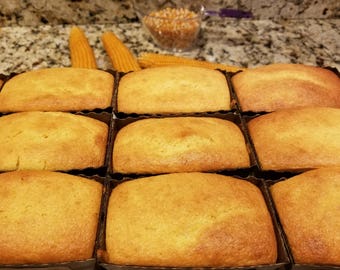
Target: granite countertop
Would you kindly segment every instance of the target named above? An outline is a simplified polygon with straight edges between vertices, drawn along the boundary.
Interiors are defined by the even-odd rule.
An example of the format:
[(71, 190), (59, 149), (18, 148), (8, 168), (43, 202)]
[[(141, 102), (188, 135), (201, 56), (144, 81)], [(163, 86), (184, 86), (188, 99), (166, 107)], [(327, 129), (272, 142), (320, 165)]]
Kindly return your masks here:
[[(229, 18), (219, 19), (214, 18), (203, 21), (201, 37), (196, 48), (189, 52), (175, 54), (188, 57), (244, 67), (252, 67), (272, 63), (300, 63), (323, 66), (331, 66), (340, 70), (340, 19), (333, 19), (275, 20), (233, 19)], [(46, 67), (57, 67), (70, 66), (70, 58), (68, 44), (68, 39), (71, 23), (61, 25), (15, 26), (7, 26), (0, 28), (0, 73), (6, 75), (11, 73)], [(140, 23), (136, 21), (116, 24), (98, 24), (78, 25), (85, 31), (90, 43), (93, 47), (99, 68), (104, 69), (112, 68), (110, 61), (104, 50), (100, 37), (106, 31), (113, 31), (131, 50), (136, 56), (143, 52), (149, 52), (170, 53), (156, 47), (151, 41), (144, 36)]]

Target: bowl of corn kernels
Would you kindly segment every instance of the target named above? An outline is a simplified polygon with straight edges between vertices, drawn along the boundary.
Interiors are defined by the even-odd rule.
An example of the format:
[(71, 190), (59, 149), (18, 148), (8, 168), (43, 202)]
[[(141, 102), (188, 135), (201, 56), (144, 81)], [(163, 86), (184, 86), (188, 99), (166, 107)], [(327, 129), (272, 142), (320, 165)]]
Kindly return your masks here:
[(195, 47), (200, 31), (202, 18), (204, 14), (204, 6), (196, 2), (198, 1), (188, 1), (184, 0), (180, 1), (176, 0), (171, 1), (163, 0), (133, 0), (134, 8), (146, 32), (156, 45), (165, 50), (176, 52), (187, 51)]

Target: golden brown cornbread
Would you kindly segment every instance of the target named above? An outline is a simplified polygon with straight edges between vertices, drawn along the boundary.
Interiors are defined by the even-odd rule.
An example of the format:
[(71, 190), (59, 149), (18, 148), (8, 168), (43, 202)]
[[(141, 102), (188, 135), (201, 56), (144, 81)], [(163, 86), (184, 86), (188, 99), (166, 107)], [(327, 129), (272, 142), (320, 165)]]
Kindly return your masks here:
[(216, 70), (211, 70), (207, 68), (203, 68), (183, 66), (167, 66), (161, 67), (149, 68), (129, 73), (121, 78), (118, 89), (117, 106), (119, 112), (130, 113), (148, 114), (157, 113), (180, 113), (203, 112), (225, 110), (230, 110), (230, 95), (228, 85), (226, 79), (222, 73)]
[(111, 263), (145, 266), (238, 266), (276, 263), (277, 254), (276, 240), (271, 218), (260, 190), (254, 185), (247, 181), (221, 175), (206, 173), (176, 173), (137, 179), (120, 184), (113, 190), (109, 199), (106, 228), (106, 245), (107, 261)]
[(31, 169), (42, 170), (66, 170), (92, 168), (97, 168), (104, 165), (108, 128), (107, 124), (98, 120), (89, 117), (63, 112), (22, 112), (7, 115), (0, 117), (0, 171)]
[(80, 68), (47, 68), (43, 69), (28, 71), (17, 75), (6, 82), (0, 94), (0, 112), (40, 111), (78, 111), (82, 110), (103, 109), (111, 106), (113, 91), (114, 78), (110, 73), (99, 70)]
[(245, 70), (237, 74), (232, 77), (232, 82), (240, 104), (243, 111), (250, 111), (257, 112), (264, 111), (268, 112), (280, 109), (313, 106), (340, 107), (340, 79), (336, 74), (329, 70), (323, 68), (299, 64), (273, 64)]
[(63, 173), (40, 171), (14, 171), (0, 174), (0, 264), (50, 263), (89, 259), (93, 254), (98, 223), (102, 190), (102, 185), (96, 181)]
[(286, 171), (303, 170), (331, 166), (340, 166), (340, 109), (336, 108), (318, 107), (312, 108), (302, 108), (281, 110), (257, 117), (248, 122), (248, 126), (249, 132), (255, 148), (262, 170), (268, 170)]
[(115, 139), (113, 147), (113, 170), (122, 173), (149, 173), (154, 174), (158, 173), (179, 172), (206, 171), (214, 171), (226, 169), (235, 169), (249, 167), (250, 163), (249, 155), (243, 134), (238, 126), (234, 123), (230, 121), (217, 118), (207, 117), (169, 117), (167, 118), (151, 118), (136, 121), (120, 129)]
[(270, 189), (282, 224), (285, 232), (296, 263), (309, 264), (321, 264), (340, 265), (340, 233), (339, 229), (340, 219), (339, 211), (340, 207), (340, 167), (336, 168), (323, 168), (309, 171), (281, 182), (274, 184)]

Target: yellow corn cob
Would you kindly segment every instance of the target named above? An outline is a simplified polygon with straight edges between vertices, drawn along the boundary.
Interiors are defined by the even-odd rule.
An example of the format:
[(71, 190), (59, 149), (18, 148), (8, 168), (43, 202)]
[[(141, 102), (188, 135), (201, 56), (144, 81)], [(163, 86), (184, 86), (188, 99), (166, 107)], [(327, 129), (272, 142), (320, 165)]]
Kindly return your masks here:
[(137, 60), (127, 47), (123, 43), (114, 33), (109, 31), (102, 34), (102, 40), (104, 48), (108, 55), (112, 63), (113, 68), (118, 71), (123, 72), (135, 71), (141, 69), (137, 61)]
[(69, 39), (69, 43), (71, 62), (72, 67), (87, 68), (97, 69), (97, 66), (95, 58), (94, 53), (83, 31), (79, 27), (75, 26), (74, 25), (71, 29)]
[(142, 53), (138, 58), (138, 62), (141, 67), (144, 68), (161, 66), (176, 65), (186, 65), (199, 67), (203, 67), (213, 69), (219, 69), (224, 70), (230, 72), (235, 72), (246, 69), (240, 67), (232, 66), (221, 64), (198, 60), (182, 57), (170, 55), (165, 55), (153, 53)]

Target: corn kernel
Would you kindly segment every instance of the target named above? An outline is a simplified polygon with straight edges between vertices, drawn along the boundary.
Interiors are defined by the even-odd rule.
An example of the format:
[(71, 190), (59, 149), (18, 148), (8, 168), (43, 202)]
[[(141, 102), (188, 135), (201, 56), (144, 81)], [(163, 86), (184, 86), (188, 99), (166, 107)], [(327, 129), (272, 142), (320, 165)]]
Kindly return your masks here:
[(144, 24), (157, 43), (164, 48), (170, 49), (174, 48), (180, 50), (184, 50), (190, 47), (195, 41), (200, 29), (200, 16), (196, 13), (185, 8), (168, 8), (170, 7), (157, 11), (153, 11), (148, 15), (143, 17)]

